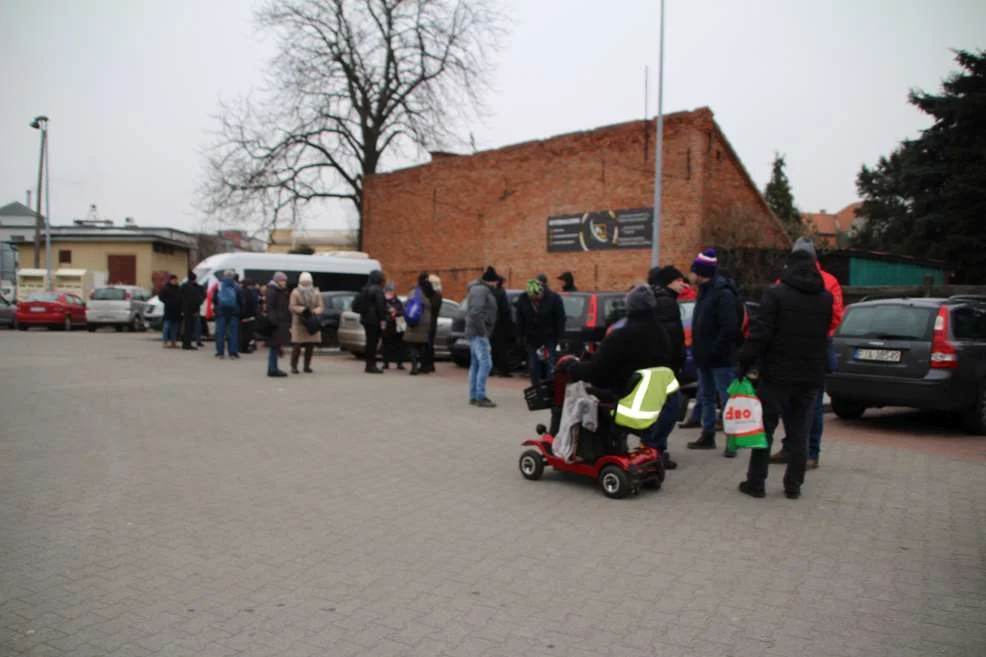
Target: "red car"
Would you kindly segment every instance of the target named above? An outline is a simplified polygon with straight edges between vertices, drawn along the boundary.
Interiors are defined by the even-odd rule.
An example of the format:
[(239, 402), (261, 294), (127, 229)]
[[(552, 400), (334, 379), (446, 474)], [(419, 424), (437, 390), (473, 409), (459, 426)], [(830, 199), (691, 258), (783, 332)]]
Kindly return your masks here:
[(30, 294), (26, 299), (18, 302), (16, 312), (16, 320), (19, 330), (26, 330), (33, 326), (46, 326), (52, 329), (70, 330), (86, 326), (85, 303), (81, 298), (71, 293), (40, 292)]

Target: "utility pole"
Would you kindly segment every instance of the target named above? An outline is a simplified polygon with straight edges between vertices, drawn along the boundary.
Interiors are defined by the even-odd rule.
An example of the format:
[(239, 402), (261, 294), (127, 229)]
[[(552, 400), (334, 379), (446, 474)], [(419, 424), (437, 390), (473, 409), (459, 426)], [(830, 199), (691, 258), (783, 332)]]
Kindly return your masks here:
[(655, 154), (655, 183), (652, 237), (651, 267), (656, 267), (659, 263), (662, 187), (663, 126), (664, 122), (663, 109), (663, 81), (664, 59), (664, 27), (665, 1), (661, 0), (660, 5), (660, 24), (658, 82), (658, 103), (657, 130)]
[(42, 225), (43, 221), (41, 213), (42, 197), (42, 186), (45, 161), (47, 134), (47, 127), (48, 117), (41, 115), (35, 118), (30, 125), (33, 128), (41, 131), (41, 136), (37, 182), (36, 207), (36, 214), (34, 248), (34, 257), (33, 264), (35, 269), (40, 268), (40, 254)]

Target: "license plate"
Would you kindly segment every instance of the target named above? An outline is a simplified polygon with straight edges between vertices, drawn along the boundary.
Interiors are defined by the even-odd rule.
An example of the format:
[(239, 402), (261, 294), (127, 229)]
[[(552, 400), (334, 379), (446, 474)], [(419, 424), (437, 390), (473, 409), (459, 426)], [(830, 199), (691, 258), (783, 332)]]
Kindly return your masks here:
[(46, 311), (46, 309), (42, 307), (31, 307), (30, 311), (34, 313), (42, 313)]
[(862, 361), (871, 361), (878, 362), (899, 363), (901, 360), (901, 351), (897, 350), (867, 349), (858, 349), (855, 354), (855, 360)]

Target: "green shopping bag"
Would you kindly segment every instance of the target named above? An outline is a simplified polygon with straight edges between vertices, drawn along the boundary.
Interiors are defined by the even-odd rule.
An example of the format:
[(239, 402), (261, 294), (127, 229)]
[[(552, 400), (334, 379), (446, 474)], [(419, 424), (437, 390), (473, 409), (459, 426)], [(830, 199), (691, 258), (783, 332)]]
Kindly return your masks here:
[(763, 414), (762, 405), (750, 380), (746, 378), (740, 380), (734, 380), (728, 388), (729, 397), (723, 412), (723, 427), (727, 437), (727, 450), (732, 451), (739, 449), (767, 449), (768, 445), (763, 425)]

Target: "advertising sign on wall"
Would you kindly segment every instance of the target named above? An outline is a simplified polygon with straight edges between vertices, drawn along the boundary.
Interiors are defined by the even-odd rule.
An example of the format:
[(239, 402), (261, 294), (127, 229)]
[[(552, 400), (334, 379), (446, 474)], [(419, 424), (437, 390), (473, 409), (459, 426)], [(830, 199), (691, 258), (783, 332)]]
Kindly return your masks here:
[(547, 224), (547, 243), (549, 252), (564, 252), (627, 249), (650, 249), (652, 244), (653, 208), (643, 208), (642, 209), (610, 210), (549, 217)]

